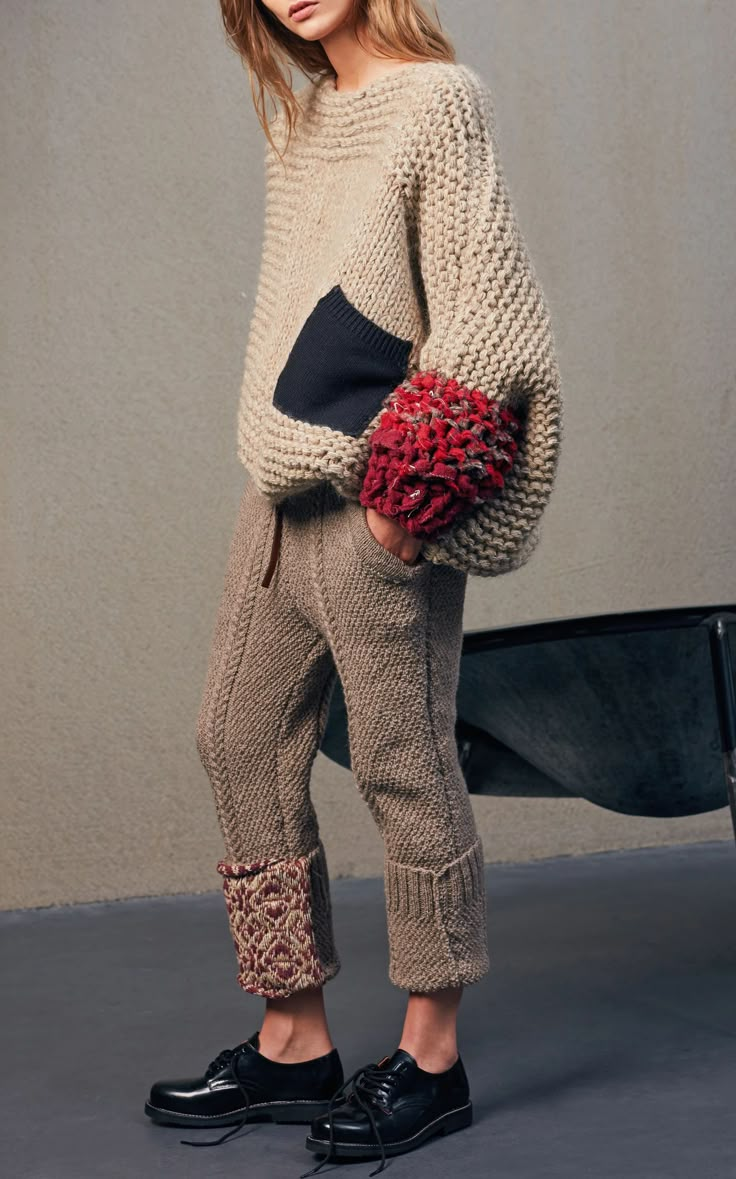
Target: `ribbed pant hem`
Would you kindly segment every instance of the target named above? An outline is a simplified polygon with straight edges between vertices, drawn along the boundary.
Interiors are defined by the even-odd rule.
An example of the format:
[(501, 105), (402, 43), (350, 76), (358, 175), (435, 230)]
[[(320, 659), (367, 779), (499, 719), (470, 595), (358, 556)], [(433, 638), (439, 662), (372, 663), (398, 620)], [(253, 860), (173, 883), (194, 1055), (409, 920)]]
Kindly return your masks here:
[(386, 904), (390, 955), (389, 978), (394, 985), (414, 991), (430, 991), (450, 986), (468, 985), (479, 980), (490, 970), (483, 852), (479, 837), (462, 855), (439, 870), (412, 867), (386, 858), (384, 862)]
[(263, 860), (248, 863), (220, 860), (216, 868), (223, 878), (223, 891), (238, 964), (237, 981), (244, 991), (272, 998), (283, 998), (304, 989), (321, 985), (335, 976), (341, 966), (334, 944), (327, 864), (323, 845), (320, 841), (310, 853), (293, 859)]

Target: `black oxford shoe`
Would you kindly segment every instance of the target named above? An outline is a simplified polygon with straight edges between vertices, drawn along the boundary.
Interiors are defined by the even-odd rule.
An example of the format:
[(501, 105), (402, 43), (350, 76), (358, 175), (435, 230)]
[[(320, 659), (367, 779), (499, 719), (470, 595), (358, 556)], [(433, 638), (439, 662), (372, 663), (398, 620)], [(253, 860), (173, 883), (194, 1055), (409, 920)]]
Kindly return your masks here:
[(328, 1111), (314, 1118), (306, 1143), (307, 1149), (326, 1156), (317, 1166), (304, 1175), (312, 1175), (331, 1160), (381, 1157), (381, 1166), (369, 1175), (383, 1171), (387, 1156), (401, 1154), (418, 1147), (429, 1138), (467, 1127), (472, 1123), (472, 1107), (467, 1076), (460, 1056), (450, 1068), (440, 1073), (431, 1073), (420, 1068), (412, 1054), (398, 1048), (391, 1056), (357, 1070), (333, 1094)]
[(208, 1065), (203, 1075), (192, 1079), (157, 1081), (152, 1087), (144, 1111), (154, 1122), (166, 1125), (194, 1127), (214, 1127), (234, 1125), (234, 1129), (214, 1141), (200, 1142), (181, 1141), (191, 1145), (215, 1145), (224, 1140), (247, 1122), (309, 1123), (329, 1108), (329, 1099), (343, 1080), (343, 1069), (336, 1047), (324, 1055), (303, 1062), (285, 1063), (272, 1061), (258, 1051), (260, 1036), (257, 1032), (233, 1048), (226, 1048)]

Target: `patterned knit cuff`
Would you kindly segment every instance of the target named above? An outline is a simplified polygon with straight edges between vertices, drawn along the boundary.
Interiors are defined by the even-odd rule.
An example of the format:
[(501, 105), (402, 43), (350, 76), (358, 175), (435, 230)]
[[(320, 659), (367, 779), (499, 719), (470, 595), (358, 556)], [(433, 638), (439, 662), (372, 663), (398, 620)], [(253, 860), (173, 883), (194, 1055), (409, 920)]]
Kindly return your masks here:
[(245, 991), (273, 998), (286, 997), (304, 988), (320, 986), (338, 972), (341, 964), (334, 945), (328, 874), (324, 848), (320, 840), (312, 852), (294, 859), (260, 860), (246, 863), (220, 859), (216, 869), (223, 878), (223, 892), (238, 963), (238, 982)]
[(521, 427), (521, 420), (515, 413), (478, 389), (470, 389), (436, 370), (418, 371), (395, 387), (372, 435), (369, 462), (360, 495), (360, 503), (396, 520), (417, 538), (430, 538), (446, 528), (462, 512), (499, 492), (519, 446), (513, 437)]

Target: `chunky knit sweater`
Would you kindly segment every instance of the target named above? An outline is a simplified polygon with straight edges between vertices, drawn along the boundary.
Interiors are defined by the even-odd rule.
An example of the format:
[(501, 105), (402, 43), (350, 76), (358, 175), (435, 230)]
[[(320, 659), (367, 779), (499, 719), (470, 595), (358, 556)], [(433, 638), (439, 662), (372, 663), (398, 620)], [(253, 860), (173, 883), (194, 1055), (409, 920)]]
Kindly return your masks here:
[[(342, 495), (396, 519), (421, 540), (424, 558), (477, 575), (496, 575), (522, 566), (539, 540), (541, 515), (550, 495), (558, 462), (562, 411), (559, 373), (547, 305), (517, 222), (499, 158), (492, 95), (473, 68), (434, 60), (395, 67), (358, 91), (338, 91), (330, 74), (298, 90), (301, 112), (282, 162), (266, 140), (266, 202), (263, 250), (247, 346), (238, 420), (238, 455), (260, 491), (274, 502), (326, 480)], [(271, 132), (282, 150), (286, 142), (282, 109), (274, 118)]]

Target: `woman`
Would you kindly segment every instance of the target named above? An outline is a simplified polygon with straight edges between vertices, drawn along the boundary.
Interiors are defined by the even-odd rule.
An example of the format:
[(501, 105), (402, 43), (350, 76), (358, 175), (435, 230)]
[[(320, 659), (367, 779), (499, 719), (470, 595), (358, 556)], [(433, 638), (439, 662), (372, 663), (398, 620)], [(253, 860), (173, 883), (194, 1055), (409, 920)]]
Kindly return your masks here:
[[(458, 760), (454, 727), (467, 576), (494, 576), (521, 567), (539, 540), (539, 521), (556, 476), (561, 420), (559, 376), (547, 307), (515, 218), (498, 157), (491, 92), (471, 68), (459, 65), (439, 25), (410, 0), (221, 0), (227, 34), (261, 88), (257, 106), (266, 137), (267, 200), (263, 252), (247, 348), (238, 424), (238, 452), (247, 474), (212, 645), (197, 734), (197, 747), (211, 782), (227, 854), (218, 864), (243, 990), (266, 998), (263, 1024), (250, 1038), (218, 1054), (199, 1078), (155, 1083), (145, 1110), (156, 1122), (192, 1126), (240, 1125), (257, 1117), (312, 1124), (305, 1145), (326, 1159), (387, 1157), (471, 1123), (469, 1085), (457, 1047), (456, 1018), (463, 989), (489, 971), (482, 847)], [(341, 968), (333, 937), (327, 865), (308, 786), (338, 673), (345, 693), (353, 777), (383, 838), (391, 982), (409, 993), (400, 1044), (346, 1079), (327, 1025), (322, 988)], [(295, 96), (278, 66), (286, 59), (311, 79)], [(270, 124), (263, 114), (264, 89), (282, 102)]]

